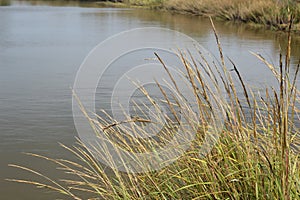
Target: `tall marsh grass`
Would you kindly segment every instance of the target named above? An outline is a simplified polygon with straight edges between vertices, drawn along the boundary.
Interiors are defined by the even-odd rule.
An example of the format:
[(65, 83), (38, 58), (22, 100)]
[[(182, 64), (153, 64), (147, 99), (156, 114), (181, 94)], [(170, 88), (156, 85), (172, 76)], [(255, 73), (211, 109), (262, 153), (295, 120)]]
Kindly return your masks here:
[(288, 26), (290, 19), (291, 13), (294, 17), (295, 30), (299, 30), (300, 14), (300, 5), (299, 1), (293, 0), (246, 0), (248, 1), (240, 0), (164, 0), (164, 7), (169, 10), (174, 10), (198, 15), (211, 16), (218, 19), (243, 22), (255, 24), (260, 24), (269, 27), (273, 29), (288, 30)]
[[(113, 168), (107, 168), (92, 156), (94, 149), (85, 145), (79, 139), (77, 144), (72, 147), (62, 146), (68, 151), (72, 152), (79, 160), (75, 161), (60, 159), (54, 159), (34, 154), (28, 154), (57, 164), (58, 168), (73, 177), (56, 181), (43, 174), (26, 167), (15, 165), (9, 165), (30, 172), (45, 179), (44, 183), (27, 180), (10, 179), (10, 181), (25, 183), (52, 190), (74, 199), (298, 199), (300, 195), (299, 122), (299, 92), (296, 85), (299, 69), (299, 64), (294, 75), (290, 69), (290, 51), (291, 35), (288, 36), (288, 46), (286, 56), (281, 55), (277, 66), (273, 65), (260, 55), (254, 55), (266, 65), (278, 80), (278, 84), (270, 88), (265, 88), (265, 94), (260, 96), (249, 88), (243, 79), (242, 75), (232, 61), (229, 67), (224, 57), (220, 41), (215, 30), (216, 41), (219, 48), (220, 60), (219, 66), (206, 66), (204, 56), (199, 53), (199, 58), (193, 58), (194, 62), (190, 62), (188, 55), (183, 52), (179, 55), (186, 70), (186, 79), (193, 91), (199, 108), (199, 113), (210, 112), (209, 106), (213, 98), (210, 94), (210, 86), (203, 77), (203, 73), (209, 73), (215, 87), (225, 91), (224, 97), (225, 101), (217, 102), (218, 107), (226, 112), (226, 119), (219, 139), (212, 150), (206, 157), (200, 156), (198, 147), (203, 143), (203, 138), (209, 125), (207, 119), (201, 117), (196, 134), (196, 138), (189, 149), (173, 163), (159, 170), (142, 173), (125, 173)], [(96, 132), (101, 131), (118, 138), (119, 145), (129, 151), (145, 151), (157, 148), (157, 144), (150, 144), (145, 141), (124, 140), (119, 134), (118, 126), (122, 122), (108, 123), (100, 119), (97, 121), (93, 120), (87, 115)], [(210, 69), (217, 67), (220, 71), (211, 75)], [(138, 119), (122, 123), (132, 123), (133, 130)], [(163, 138), (172, 137), (171, 132), (165, 132)], [(237, 95), (237, 88), (241, 88), (243, 95)], [(111, 156), (107, 154), (107, 161), (113, 163)], [(215, 77), (219, 77), (221, 82), (214, 82)], [(170, 107), (175, 105), (166, 99)], [(186, 107), (180, 102), (175, 102), (180, 106)], [(109, 153), (104, 149), (100, 154)], [(239, 82), (233, 82), (235, 76)], [(147, 147), (143, 142), (147, 143)]]

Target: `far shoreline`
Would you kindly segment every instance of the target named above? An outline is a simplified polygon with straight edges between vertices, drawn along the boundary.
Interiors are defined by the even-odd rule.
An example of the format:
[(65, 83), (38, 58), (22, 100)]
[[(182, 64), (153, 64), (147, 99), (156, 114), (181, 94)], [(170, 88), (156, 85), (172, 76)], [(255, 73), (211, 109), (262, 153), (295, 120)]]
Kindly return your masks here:
[[(51, 4), (56, 3), (59, 7), (63, 4), (74, 4), (85, 7), (100, 7), (125, 8), (146, 9), (179, 14), (189, 15), (193, 16), (210, 17), (214, 20), (228, 22), (232, 22), (238, 24), (244, 24), (255, 29), (264, 29), (273, 31), (284, 32), (288, 32), (291, 19), (293, 15), (293, 25), (291, 31), (294, 33), (300, 33), (300, 0), (280, 0), (276, 1), (272, 0), (250, 0), (246, 2), (242, 0), (201, 0), (197, 1), (189, 0), (95, 0), (79, 0), (69, 1), (51, 0)], [(19, 0), (19, 2), (26, 2), (34, 4), (44, 3), (50, 2), (47, 0)], [(10, 5), (10, 0), (0, 0), (4, 5)], [(229, 2), (235, 2), (230, 4)]]
[(110, 7), (122, 7), (146, 9), (150, 9), (164, 11), (172, 13), (177, 13), (196, 16), (211, 17), (215, 20), (222, 21), (230, 21), (247, 25), (254, 28), (264, 28), (270, 30), (283, 32), (287, 32), (291, 20), (291, 16), (293, 16), (293, 21), (292, 32), (299, 33), (300, 31), (300, 0), (284, 1), (262, 0), (252, 0), (245, 2), (242, 0), (234, 0), (235, 4), (229, 4), (229, 0), (218, 1), (216, 0), (204, 0), (195, 2), (190, 0), (126, 0), (116, 1), (112, 0), (110, 1), (97, 1), (96, 4)]

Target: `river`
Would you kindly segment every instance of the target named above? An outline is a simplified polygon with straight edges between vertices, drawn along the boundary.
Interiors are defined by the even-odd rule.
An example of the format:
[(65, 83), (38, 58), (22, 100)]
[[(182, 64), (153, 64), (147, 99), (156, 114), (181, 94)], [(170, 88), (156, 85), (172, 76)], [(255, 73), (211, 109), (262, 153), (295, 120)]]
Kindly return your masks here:
[[(59, 142), (68, 145), (74, 144), (77, 135), (72, 116), (72, 87), (78, 70), (84, 59), (95, 46), (107, 38), (118, 33), (135, 28), (150, 27), (161, 27), (179, 31), (186, 34), (196, 40), (205, 48), (218, 55), (214, 35), (209, 20), (205, 18), (147, 10), (142, 10), (119, 8), (92, 8), (85, 4), (71, 3), (65, 4), (18, 1), (13, 1), (11, 6), (0, 7), (0, 147), (0, 199), (29, 199), (53, 199), (57, 197), (52, 193), (44, 193), (31, 186), (3, 181), (7, 178), (35, 178), (31, 175), (8, 167), (8, 163), (15, 163), (32, 167), (48, 173), (55, 177), (59, 177), (59, 173), (54, 170), (52, 165), (34, 158), (27, 157), (21, 152), (29, 152), (38, 153), (52, 157), (67, 157), (71, 156), (59, 146)], [(280, 48), (284, 49), (286, 45), (286, 34), (260, 29), (252, 29), (246, 26), (215, 21), (215, 23), (225, 54), (235, 62), (246, 82), (254, 88), (258, 89), (265, 85), (275, 85), (270, 70), (249, 52), (257, 52), (276, 64), (278, 60)], [(300, 56), (300, 39), (295, 36), (292, 45), (292, 62), (291, 71), (296, 69), (295, 65)]]

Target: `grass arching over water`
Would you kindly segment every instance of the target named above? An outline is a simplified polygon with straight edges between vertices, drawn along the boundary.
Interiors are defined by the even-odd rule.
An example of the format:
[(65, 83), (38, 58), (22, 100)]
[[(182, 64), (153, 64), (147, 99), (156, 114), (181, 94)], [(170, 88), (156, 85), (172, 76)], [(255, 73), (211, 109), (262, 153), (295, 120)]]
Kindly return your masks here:
[[(58, 165), (59, 169), (74, 177), (55, 181), (36, 171), (26, 167), (15, 165), (11, 166), (30, 172), (45, 179), (44, 183), (27, 180), (11, 180), (17, 182), (33, 184), (39, 187), (46, 188), (68, 196), (74, 199), (297, 199), (300, 195), (300, 167), (299, 152), (291, 144), (299, 144), (299, 98), (299, 92), (296, 87), (296, 81), (299, 69), (299, 64), (294, 75), (290, 73), (290, 50), (291, 36), (289, 35), (287, 52), (284, 58), (280, 56), (279, 66), (270, 65), (261, 55), (255, 55), (268, 66), (278, 81), (278, 88), (266, 88), (264, 98), (262, 98), (248, 88), (234, 63), (230, 67), (232, 71), (227, 67), (217, 33), (215, 34), (220, 54), (220, 66), (206, 66), (206, 60), (200, 53), (198, 58), (193, 58), (195, 62), (190, 62), (188, 56), (183, 53), (179, 55), (186, 70), (186, 80), (190, 85), (198, 105), (201, 121), (198, 125), (197, 136), (190, 148), (172, 164), (159, 170), (142, 173), (126, 173), (113, 169), (109, 169), (103, 165), (92, 156), (93, 149), (80, 142), (71, 148), (64, 146), (66, 150), (70, 151), (79, 159), (75, 162), (63, 159), (54, 159), (32, 154), (29, 155), (53, 162)], [(210, 133), (206, 132), (210, 119), (205, 117), (207, 113), (211, 111), (209, 106), (215, 98), (211, 92), (213, 87), (226, 90), (224, 96), (217, 102), (217, 106), (226, 112), (226, 119), (219, 139), (210, 153), (205, 157), (200, 157), (198, 148), (203, 142), (203, 135)], [(144, 141), (132, 141), (124, 140), (118, 133), (118, 126), (121, 122), (110, 124), (102, 120), (94, 121), (83, 109), (95, 131), (103, 131), (110, 135), (114, 134), (120, 146), (128, 151), (146, 151), (153, 147), (157, 148), (157, 144), (150, 145)], [(243, 96), (237, 96), (237, 83), (233, 82), (233, 75), (240, 80)], [(145, 122), (138, 119), (125, 122), (132, 125), (132, 132), (140, 126), (135, 126), (135, 122)], [(186, 102), (177, 102), (177, 104), (169, 103), (170, 107), (177, 106), (188, 109)], [(172, 133), (165, 131), (163, 139)], [(209, 80), (204, 79), (203, 73), (208, 74)], [(216, 82), (214, 77), (220, 77), (221, 82)], [(113, 163), (111, 156), (107, 155), (108, 161)], [(246, 115), (251, 115), (250, 121), (246, 119)], [(215, 74), (212, 69), (219, 69)], [(104, 148), (102, 153), (108, 153)], [(166, 96), (165, 102), (169, 102)], [(208, 84), (210, 81), (213, 85)]]

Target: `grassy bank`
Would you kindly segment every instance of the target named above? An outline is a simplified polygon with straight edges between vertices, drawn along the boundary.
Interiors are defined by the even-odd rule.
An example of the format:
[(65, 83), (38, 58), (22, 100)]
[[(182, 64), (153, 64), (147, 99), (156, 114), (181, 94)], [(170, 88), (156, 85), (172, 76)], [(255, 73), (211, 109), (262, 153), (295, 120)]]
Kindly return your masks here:
[(172, 11), (187, 13), (195, 15), (208, 16), (218, 19), (236, 21), (258, 26), (263, 26), (277, 30), (287, 30), (291, 15), (294, 17), (294, 25), (293, 30), (300, 30), (300, 3), (296, 0), (246, 0), (248, 1), (240, 0), (128, 0), (125, 2), (135, 5), (140, 5), (156, 7)]
[[(55, 181), (40, 173), (25, 167), (14, 165), (10, 165), (27, 171), (46, 179), (44, 183), (36, 182), (29, 180), (10, 180), (18, 182), (32, 184), (42, 188), (47, 188), (68, 196), (74, 199), (287, 199), (298, 199), (300, 195), (300, 168), (299, 149), (295, 148), (295, 144), (299, 146), (299, 107), (300, 103), (299, 94), (296, 85), (299, 69), (299, 64), (292, 75), (290, 68), (290, 46), (287, 47), (287, 52), (285, 56), (281, 56), (277, 66), (271, 64), (260, 55), (255, 56), (264, 62), (277, 79), (277, 84), (270, 88), (265, 88), (264, 94), (259, 94), (251, 90), (243, 80), (243, 76), (233, 62), (229, 66), (224, 58), (219, 39), (216, 34), (216, 39), (219, 50), (219, 61), (211, 65), (207, 62), (208, 58), (199, 53), (199, 57), (192, 59), (183, 52), (179, 56), (185, 69), (186, 81), (194, 95), (194, 100), (198, 107), (196, 114), (199, 118), (195, 131), (196, 137), (189, 149), (172, 164), (156, 171), (149, 171), (144, 160), (134, 157), (140, 167), (145, 167), (145, 173), (125, 173), (117, 170), (119, 163), (117, 164), (105, 147), (101, 150), (86, 146), (80, 142), (72, 148), (65, 147), (66, 150), (70, 151), (76, 156), (77, 160), (53, 159), (37, 155), (30, 155), (56, 163), (58, 168), (68, 174), (67, 178)], [(130, 152), (136, 152), (154, 151), (160, 146), (165, 144), (149, 143), (148, 138), (139, 140), (132, 138), (124, 138), (124, 135), (129, 135), (142, 127), (135, 120), (128, 121), (130, 129), (124, 129), (120, 126), (121, 122), (109, 123), (101, 118), (94, 120), (86, 115), (96, 133), (103, 132), (120, 147)], [(219, 139), (208, 155), (203, 157), (199, 151), (199, 147), (203, 145), (203, 138), (212, 133), (208, 131), (215, 121), (210, 114), (215, 109), (224, 111), (224, 126), (221, 130)], [(193, 117), (195, 113), (189, 106), (189, 102), (183, 99), (171, 104), (167, 97), (163, 100), (173, 109), (177, 107), (189, 112), (189, 115), (185, 116), (188, 124), (194, 124)], [(95, 150), (106, 158), (116, 168), (109, 168), (103, 165), (91, 155)], [(162, 140), (164, 141), (173, 136), (173, 129), (163, 129)], [(170, 82), (174, 87), (174, 94), (180, 92), (176, 87), (176, 82)], [(242, 95), (237, 95), (237, 88), (241, 88)], [(222, 95), (211, 91), (225, 91)], [(171, 118), (167, 118), (162, 123), (169, 122)], [(146, 90), (144, 94), (151, 99)], [(233, 82), (235, 77), (240, 82)], [(288, 43), (292, 41), (289, 35)], [(176, 120), (171, 125), (177, 124)], [(166, 93), (162, 88), (161, 92)]]
[(11, 4), (10, 0), (0, 0), (0, 6), (9, 6)]

